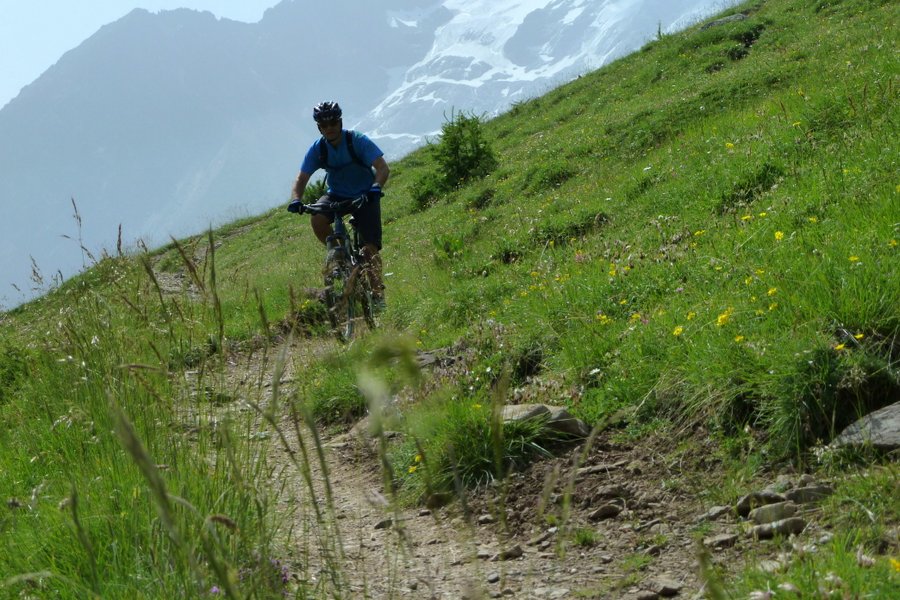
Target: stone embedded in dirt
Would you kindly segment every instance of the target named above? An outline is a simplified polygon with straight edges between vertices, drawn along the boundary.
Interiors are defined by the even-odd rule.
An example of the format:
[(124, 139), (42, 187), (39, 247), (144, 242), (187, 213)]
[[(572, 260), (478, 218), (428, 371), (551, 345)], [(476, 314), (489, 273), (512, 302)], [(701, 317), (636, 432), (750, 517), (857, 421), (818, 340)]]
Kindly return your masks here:
[(723, 25), (732, 23), (737, 21), (741, 21), (747, 18), (747, 15), (742, 13), (737, 13), (732, 15), (715, 20), (705, 24), (699, 29), (702, 31), (711, 28)]
[(624, 487), (620, 485), (605, 485), (600, 487), (593, 493), (592, 500), (605, 499), (627, 498), (631, 496), (630, 492)]
[(489, 583), (496, 583), (500, 581), (500, 574), (496, 572), (491, 572), (487, 577), (488, 584)]
[(495, 562), (498, 561), (503, 561), (512, 560), (520, 557), (524, 555), (524, 551), (520, 545), (516, 544), (516, 545), (502, 551), (493, 557), (491, 560)]
[(378, 530), (382, 529), (386, 529), (392, 527), (393, 523), (393, 518), (387, 518), (381, 520), (375, 524), (374, 529)]
[(749, 535), (755, 539), (770, 539), (778, 535), (786, 536), (789, 535), (797, 535), (803, 532), (806, 527), (807, 523), (803, 518), (797, 517), (791, 517), (782, 520), (756, 526), (751, 529)]
[(812, 485), (817, 483), (816, 478), (809, 474), (804, 474), (800, 476), (797, 483), (800, 487), (804, 487)]
[(622, 468), (626, 464), (623, 460), (615, 463), (603, 463), (586, 467), (579, 468), (576, 475), (580, 478), (585, 476), (600, 473), (605, 473)]
[(714, 506), (705, 513), (696, 518), (694, 522), (698, 523), (709, 520), (716, 520), (722, 516), (732, 512), (732, 506)]
[(642, 590), (638, 592), (631, 596), (626, 596), (627, 599), (640, 600), (656, 600), (660, 597), (656, 592), (649, 590)]
[(900, 448), (900, 402), (896, 402), (890, 405), (868, 414), (846, 428), (829, 444), (834, 447), (853, 446), (872, 447), (879, 450), (889, 451)]
[(549, 406), (541, 404), (504, 405), (501, 414), (501, 418), (505, 423), (531, 420), (537, 418), (546, 419), (546, 429), (578, 438), (586, 438), (590, 433), (590, 428), (582, 421), (572, 416), (565, 407)]
[(750, 520), (759, 525), (764, 524), (771, 523), (792, 517), (798, 511), (798, 507), (794, 502), (786, 501), (762, 506), (751, 511), (748, 516)]
[(668, 578), (664, 577), (653, 580), (648, 587), (652, 591), (663, 597), (671, 597), (677, 595), (683, 587), (681, 583)]
[(588, 515), (588, 519), (592, 521), (597, 521), (612, 518), (622, 513), (623, 507), (615, 504), (606, 504), (599, 507)]
[(480, 525), (493, 524), (496, 520), (492, 515), (488, 514), (483, 514), (485, 515), (480, 515), (477, 519), (477, 523)]
[(711, 548), (728, 548), (734, 546), (738, 539), (738, 534), (719, 534), (714, 536), (708, 537), (703, 540), (704, 546)]
[(574, 417), (564, 407), (554, 407), (550, 407), (550, 418), (546, 426), (551, 430), (577, 438), (587, 438), (591, 432), (591, 428), (583, 421)]
[(791, 476), (787, 474), (781, 474), (777, 476), (776, 481), (768, 485), (764, 490), (765, 492), (780, 493), (784, 493), (785, 491), (794, 487), (794, 483)]
[(532, 546), (541, 544), (545, 542), (551, 538), (559, 529), (555, 527), (553, 527), (529, 540), (526, 544)]
[(548, 406), (541, 404), (521, 404), (519, 405), (507, 405), (502, 408), (501, 416), (504, 422), (526, 421), (537, 418), (549, 418), (550, 410)]
[(830, 486), (826, 485), (814, 485), (810, 486), (797, 488), (788, 491), (784, 494), (785, 498), (799, 504), (811, 503), (821, 501), (834, 493), (834, 489)]
[(740, 498), (735, 508), (740, 516), (747, 517), (751, 510), (758, 507), (785, 501), (786, 499), (783, 495), (772, 492), (761, 491), (757, 492), (752, 492)]

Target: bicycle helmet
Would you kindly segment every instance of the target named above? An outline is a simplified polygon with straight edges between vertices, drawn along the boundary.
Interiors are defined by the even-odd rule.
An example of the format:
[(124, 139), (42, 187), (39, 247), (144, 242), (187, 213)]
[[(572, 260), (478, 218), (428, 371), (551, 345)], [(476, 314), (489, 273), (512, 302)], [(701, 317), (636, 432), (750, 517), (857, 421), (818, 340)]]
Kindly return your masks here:
[(337, 102), (324, 101), (316, 105), (313, 109), (313, 118), (318, 123), (325, 121), (340, 119), (342, 116), (342, 112), (341, 108)]

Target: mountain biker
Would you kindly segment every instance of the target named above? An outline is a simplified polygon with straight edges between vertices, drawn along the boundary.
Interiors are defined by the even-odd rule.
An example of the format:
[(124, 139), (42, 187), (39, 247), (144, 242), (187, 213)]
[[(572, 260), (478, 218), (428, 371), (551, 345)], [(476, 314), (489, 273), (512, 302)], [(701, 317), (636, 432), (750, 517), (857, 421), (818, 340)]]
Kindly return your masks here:
[[(381, 150), (365, 135), (359, 132), (343, 129), (342, 110), (337, 102), (324, 101), (313, 107), (313, 116), (322, 137), (311, 145), (304, 158), (294, 186), (288, 211), (299, 212), (305, 190), (312, 174), (319, 169), (326, 170), (327, 191), (316, 203), (324, 203), (349, 199), (359, 199), (362, 205), (352, 212), (362, 243), (362, 255), (369, 266), (368, 270), (375, 307), (381, 310), (384, 306), (384, 291), (381, 260), (379, 253), (382, 247), (382, 229), (380, 203), (382, 188), (388, 179), (390, 170)], [(332, 234), (332, 218), (323, 214), (312, 215), (311, 223), (314, 234), (324, 245), (328, 236)]]

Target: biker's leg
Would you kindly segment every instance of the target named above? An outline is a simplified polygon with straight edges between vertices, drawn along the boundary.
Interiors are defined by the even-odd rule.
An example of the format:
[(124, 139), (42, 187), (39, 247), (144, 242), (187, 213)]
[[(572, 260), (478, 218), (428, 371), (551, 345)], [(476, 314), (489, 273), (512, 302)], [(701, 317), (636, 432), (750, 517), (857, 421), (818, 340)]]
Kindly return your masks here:
[(323, 245), (326, 244), (327, 237), (333, 234), (332, 220), (326, 216), (321, 214), (312, 215), (311, 220), (312, 229), (317, 238)]
[(384, 287), (382, 273), (382, 261), (379, 253), (382, 246), (382, 228), (380, 206), (380, 198), (366, 203), (355, 215), (362, 243), (361, 253), (366, 263), (366, 273), (374, 298), (382, 305), (384, 297)]
[[(311, 216), (311, 225), (314, 233), (319, 240), (323, 245), (327, 243), (327, 237), (333, 234), (333, 215), (316, 214)], [(332, 202), (333, 198), (326, 193), (317, 200), (316, 204)]]
[(365, 243), (360, 251), (366, 266), (365, 271), (373, 296), (378, 299), (383, 299), (384, 295), (384, 289), (382, 273), (382, 262), (378, 248), (375, 244)]

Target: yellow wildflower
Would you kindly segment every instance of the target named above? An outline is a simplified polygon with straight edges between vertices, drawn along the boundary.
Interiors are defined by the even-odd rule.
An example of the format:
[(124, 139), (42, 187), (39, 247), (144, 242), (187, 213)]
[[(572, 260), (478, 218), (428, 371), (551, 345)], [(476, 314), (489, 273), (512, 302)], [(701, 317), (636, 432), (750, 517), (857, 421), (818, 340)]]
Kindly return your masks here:
[(855, 255), (851, 255), (849, 258), (849, 261), (852, 262), (859, 262), (860, 260), (860, 258), (859, 257)]
[(641, 314), (636, 312), (631, 315), (629, 320), (633, 323), (641, 319)]
[(809, 222), (814, 224), (818, 222), (818, 218), (814, 216), (812, 216), (808, 218), (808, 220)]
[(892, 567), (895, 572), (900, 572), (900, 560), (892, 558), (891, 557), (890, 562), (890, 563)]
[(602, 325), (607, 325), (611, 323), (612, 319), (606, 315), (601, 313), (598, 313), (595, 318)]
[(761, 218), (765, 218), (767, 216), (767, 212), (761, 212), (757, 215)]
[(741, 217), (741, 220), (745, 221), (749, 221), (753, 219), (753, 216), (751, 215), (745, 215)]
[(411, 474), (415, 473), (418, 467), (414, 465), (408, 468), (408, 473)]
[(422, 460), (422, 456), (419, 454), (417, 454), (414, 459), (414, 460), (416, 463), (420, 463)]
[(705, 234), (706, 232), (706, 230), (701, 230), (703, 229), (695, 231), (693, 235), (696, 236), (701, 236)]
[(729, 306), (726, 310), (717, 317), (716, 325), (719, 327), (726, 325), (729, 321), (733, 312), (733, 308)]
[(784, 237), (784, 233), (781, 231), (776, 231), (774, 235), (775, 239), (778, 241), (784, 240), (783, 239)]
[(840, 351), (844, 350), (846, 346), (845, 345), (844, 343), (843, 343), (835, 345), (833, 350)]
[(727, 142), (725, 145), (727, 149), (732, 149), (734, 148), (734, 144), (730, 142)]
[(767, 294), (769, 296), (773, 296), (777, 293), (777, 289), (776, 287), (772, 287), (768, 289)]
[(852, 336), (857, 340), (861, 340), (866, 336), (862, 333), (859, 333)]
[(673, 331), (673, 335), (675, 336), (679, 336), (683, 334), (684, 328), (683, 327), (679, 325)]
[(692, 311), (690, 311), (687, 315), (687, 320), (691, 320), (695, 318), (696, 317), (696, 313)]
[(745, 337), (742, 335), (739, 335), (735, 336), (734, 340), (736, 343), (740, 343), (744, 341)]
[(773, 302), (768, 306), (769, 311), (773, 311), (778, 307), (778, 303)]
[(897, 240), (895, 239), (891, 239), (888, 243), (888, 245), (892, 247), (896, 247), (898, 244)]
[(744, 281), (745, 285), (749, 285), (753, 282), (753, 278), (751, 276), (747, 276)]

